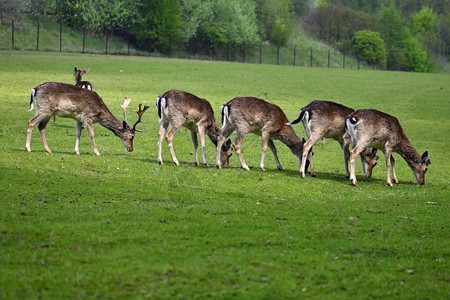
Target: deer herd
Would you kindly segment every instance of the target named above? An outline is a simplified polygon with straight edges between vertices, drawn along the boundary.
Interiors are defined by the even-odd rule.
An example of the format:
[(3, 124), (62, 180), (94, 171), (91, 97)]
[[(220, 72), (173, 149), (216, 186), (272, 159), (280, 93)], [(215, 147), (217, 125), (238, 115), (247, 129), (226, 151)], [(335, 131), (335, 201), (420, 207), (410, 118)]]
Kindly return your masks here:
[[(312, 148), (317, 141), (330, 138), (339, 142), (344, 154), (345, 176), (350, 180), (352, 185), (356, 185), (355, 164), (356, 156), (360, 156), (364, 176), (370, 178), (378, 159), (377, 150), (382, 150), (386, 159), (387, 185), (392, 186), (391, 169), (394, 183), (399, 183), (395, 171), (395, 160), (391, 153), (396, 152), (404, 158), (413, 172), (419, 185), (425, 184), (425, 174), (430, 163), (427, 150), (421, 155), (413, 148), (397, 118), (377, 110), (371, 109), (355, 110), (334, 102), (314, 100), (300, 110), (299, 117), (290, 123), (280, 107), (255, 97), (237, 97), (229, 101), (221, 107), (222, 127), (217, 124), (211, 104), (206, 100), (184, 91), (171, 90), (157, 97), (156, 104), (160, 127), (158, 134), (158, 163), (162, 165), (162, 147), (164, 135), (174, 164), (179, 165), (173, 146), (173, 138), (182, 127), (189, 129), (194, 147), (195, 164), (199, 166), (197, 133), (200, 138), (203, 165), (208, 166), (205, 149), (205, 133), (216, 148), (216, 157), (215, 166), (220, 169), (223, 165), (229, 165), (229, 159), (234, 149), (243, 169), (250, 170), (244, 159), (241, 148), (247, 134), (252, 133), (261, 136), (261, 156), (260, 169), (265, 172), (265, 154), (268, 147), (273, 152), (278, 170), (283, 170), (273, 140), (279, 140), (287, 146), (297, 158), (301, 178), (304, 178), (309, 165), (311, 176), (315, 177)], [(76, 119), (76, 134), (75, 153), (80, 154), (79, 145), (82, 129), (86, 128), (91, 139), (95, 155), (100, 155), (95, 140), (93, 124), (98, 123), (111, 131), (120, 138), (127, 151), (133, 151), (133, 140), (143, 114), (150, 107), (139, 104), (137, 112), (138, 119), (132, 128), (127, 121), (127, 108), (131, 102), (131, 98), (125, 98), (121, 107), (124, 114), (124, 121), (120, 122), (109, 110), (99, 95), (94, 91), (91, 82), (82, 81), (82, 76), (91, 69), (80, 70), (74, 67), (75, 85), (55, 82), (46, 82), (32, 89), (29, 112), (36, 106), (36, 115), (28, 121), (26, 151), (31, 152), (31, 136), (34, 127), (37, 123), (45, 151), (51, 153), (45, 137), (45, 128), (51, 118), (56, 116)], [(301, 121), (309, 140), (299, 139), (292, 126)], [(235, 131), (236, 135), (233, 143), (228, 138)]]

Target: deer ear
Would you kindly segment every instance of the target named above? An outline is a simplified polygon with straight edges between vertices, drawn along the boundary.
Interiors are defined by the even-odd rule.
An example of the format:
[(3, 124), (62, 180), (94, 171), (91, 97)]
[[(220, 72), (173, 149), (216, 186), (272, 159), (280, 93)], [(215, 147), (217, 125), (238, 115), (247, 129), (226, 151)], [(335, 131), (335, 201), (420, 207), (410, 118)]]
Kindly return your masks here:
[(428, 157), (428, 151), (425, 151), (422, 155), (421, 159), (423, 163)]
[(77, 71), (77, 67), (74, 67), (74, 73), (78, 72)]
[(125, 121), (123, 121), (123, 128), (126, 129), (131, 129), (130, 125)]
[(87, 68), (83, 70), (83, 72), (84, 74), (90, 71), (90, 68)]
[(372, 148), (372, 153), (375, 157), (376, 152), (377, 154), (378, 149), (374, 148)]
[(303, 136), (302, 140), (303, 145), (306, 141), (304, 137)]

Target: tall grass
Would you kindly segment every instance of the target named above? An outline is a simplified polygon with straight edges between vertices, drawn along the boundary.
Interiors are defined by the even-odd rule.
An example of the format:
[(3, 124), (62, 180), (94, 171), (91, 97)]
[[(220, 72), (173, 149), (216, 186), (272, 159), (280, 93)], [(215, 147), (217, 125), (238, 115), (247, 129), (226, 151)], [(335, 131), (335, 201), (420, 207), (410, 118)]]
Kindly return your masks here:
[[(448, 75), (310, 68), (140, 57), (0, 51), (0, 84), (0, 241), (0, 298), (189, 298), (402, 298), (448, 299), (449, 257), (449, 165), (446, 152), (450, 136)], [(99, 125), (94, 126), (101, 157), (94, 157), (88, 134), (83, 133), (79, 156), (73, 154), (76, 127), (73, 120), (59, 119), (47, 126), (46, 134), (52, 154), (45, 154), (36, 128), (33, 135), (30, 154), (24, 150), (27, 122), (35, 113), (28, 111), (30, 89), (45, 81), (73, 82), (73, 66), (92, 69), (85, 75), (115, 115), (121, 116), (120, 102), (125, 96), (133, 98), (131, 108), (141, 102), (153, 106), (157, 95), (173, 88), (189, 91), (211, 102), (218, 118), (219, 106), (235, 96), (257, 96), (279, 105), (290, 119), (296, 118), (300, 108), (314, 99), (329, 99), (355, 108), (377, 108), (398, 117), (413, 145), (421, 153), (428, 149), (432, 163), (426, 176), (426, 186), (417, 186), (408, 165), (398, 155), (396, 168), (400, 183), (392, 188), (386, 186), (383, 156), (370, 179), (363, 178), (361, 170), (357, 165), (358, 187), (351, 186), (343, 173), (343, 155), (337, 142), (329, 141), (314, 148), (317, 178), (300, 179), (295, 157), (282, 143), (275, 142), (284, 171), (278, 171), (271, 155), (266, 158), (267, 172), (258, 171), (260, 156), (260, 137), (249, 135), (242, 147), (250, 172), (242, 170), (236, 157), (232, 157), (231, 166), (222, 170), (194, 166), (193, 149), (188, 130), (181, 130), (174, 140), (174, 147), (181, 165), (176, 167), (170, 163), (170, 155), (165, 143), (163, 149), (164, 166), (156, 163), (158, 121), (156, 109), (146, 111), (141, 126), (144, 131), (135, 137), (135, 152), (127, 153), (118, 138)], [(206, 147), (209, 162), (213, 163), (215, 152), (209, 140)], [(299, 136), (306, 136), (300, 125), (295, 128)]]

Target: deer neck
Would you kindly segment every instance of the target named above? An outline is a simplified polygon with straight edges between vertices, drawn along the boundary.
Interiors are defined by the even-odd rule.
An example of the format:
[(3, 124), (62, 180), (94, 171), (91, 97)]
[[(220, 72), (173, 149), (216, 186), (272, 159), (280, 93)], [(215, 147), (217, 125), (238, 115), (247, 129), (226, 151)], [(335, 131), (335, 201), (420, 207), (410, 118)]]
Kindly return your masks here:
[(421, 157), (410, 143), (408, 139), (402, 141), (399, 146), (397, 150), (397, 154), (398, 152), (405, 160), (412, 169), (414, 169), (417, 164), (420, 164)]
[(282, 142), (291, 149), (292, 153), (301, 158), (303, 150), (303, 145), (301, 140), (296, 134), (292, 128), (288, 127), (287, 126), (279, 136), (279, 140)]
[(123, 126), (121, 122), (113, 115), (108, 111), (102, 111), (102, 112), (99, 119), (100, 126), (101, 125), (106, 128), (113, 132), (116, 136), (120, 136), (123, 131)]

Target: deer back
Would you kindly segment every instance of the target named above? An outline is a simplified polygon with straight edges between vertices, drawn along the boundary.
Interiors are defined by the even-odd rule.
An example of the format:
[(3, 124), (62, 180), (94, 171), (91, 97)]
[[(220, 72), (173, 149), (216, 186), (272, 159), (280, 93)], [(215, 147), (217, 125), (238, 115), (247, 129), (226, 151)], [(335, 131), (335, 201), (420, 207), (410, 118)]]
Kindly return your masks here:
[(195, 126), (200, 125), (207, 127), (215, 125), (214, 112), (209, 102), (194, 95), (187, 92), (175, 90), (171, 90), (158, 97), (157, 103), (160, 120), (166, 119), (172, 123), (175, 123), (189, 127), (190, 124)]

